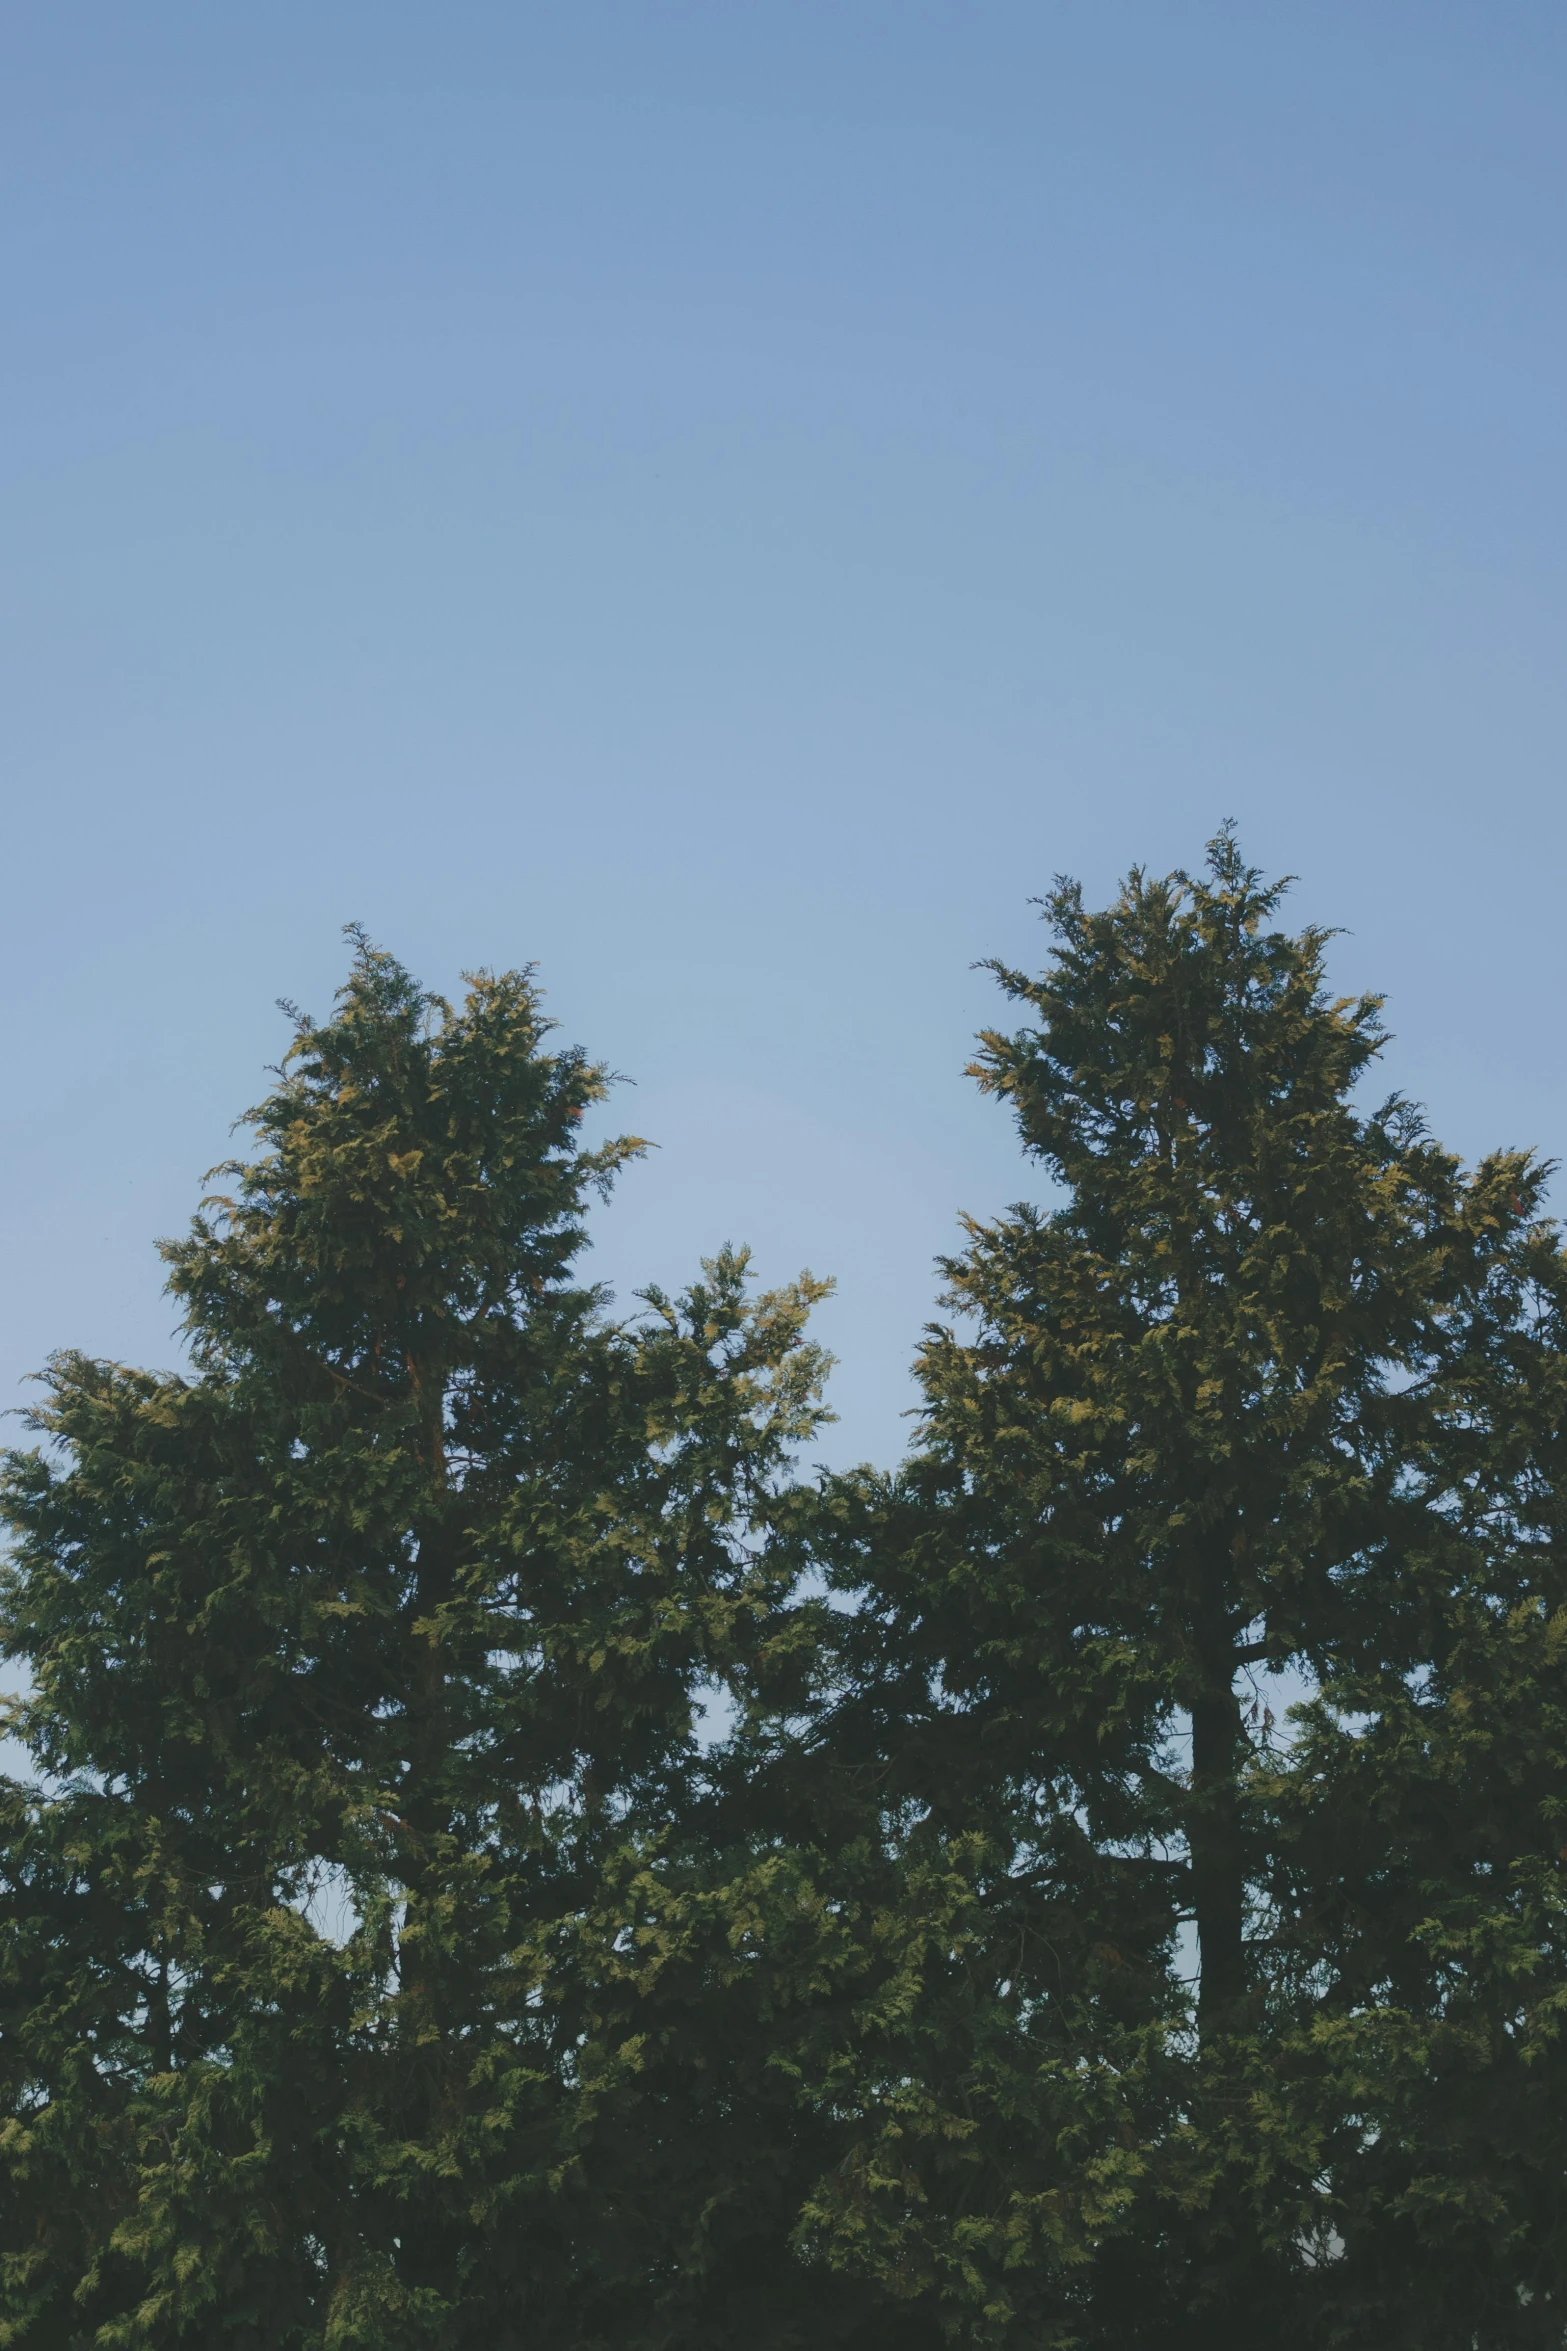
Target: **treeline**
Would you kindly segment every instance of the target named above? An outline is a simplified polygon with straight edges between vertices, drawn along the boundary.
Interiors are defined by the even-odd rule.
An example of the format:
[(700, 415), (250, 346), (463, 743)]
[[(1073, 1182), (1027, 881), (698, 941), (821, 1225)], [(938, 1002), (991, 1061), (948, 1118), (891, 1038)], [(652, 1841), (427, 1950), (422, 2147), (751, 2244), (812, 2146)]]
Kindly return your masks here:
[(1016, 1025), (983, 1035), (974, 1074), (1014, 1115), (1047, 1204), (968, 1224), (918, 1359), (924, 1418), (898, 1471), (811, 1476), (825, 1362), (806, 1333), (819, 1282), (755, 1296), (738, 1253), (619, 1317), (578, 1272), (588, 1206), (640, 1148), (581, 1141), (605, 1073), (552, 1040), (529, 975), (479, 976), (453, 1009), (362, 938), (330, 1019), (303, 1019), (244, 1161), (165, 1256), (191, 1350), (178, 1378), (62, 1354), (5, 1492), (14, 1545), (0, 1616), (32, 1778), (0, 1789), (0, 2345), (43, 2351), (855, 2351), (1560, 2346), (1567, 2338), (1567, 1541), (1567, 1266), (1529, 1153), (1462, 1168), (1397, 1097), (1372, 1110), (1379, 1006), (1327, 993), (1324, 933), (1277, 928), (1278, 899), (1222, 835), (1201, 877), (1133, 875), (1106, 912), (1059, 886), (1043, 976), (998, 971)]

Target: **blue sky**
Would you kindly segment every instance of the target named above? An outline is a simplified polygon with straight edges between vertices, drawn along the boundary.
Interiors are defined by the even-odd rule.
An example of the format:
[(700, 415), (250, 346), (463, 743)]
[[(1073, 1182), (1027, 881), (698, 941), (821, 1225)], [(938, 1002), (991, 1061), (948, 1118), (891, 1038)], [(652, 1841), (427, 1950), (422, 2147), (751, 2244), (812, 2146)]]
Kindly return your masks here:
[(1567, 595), (1563, 270), (1567, 17), (1547, 6), (1176, 0), (653, 0), (12, 3), (0, 32), (0, 256), (9, 355), (0, 383), (7, 1152), (0, 1180), (0, 1390), (62, 1343), (152, 1363), (174, 1356), (151, 1236), (178, 1228), (287, 1032), (273, 999), (329, 1000), (352, 918), (448, 990), (463, 967), (537, 958), (563, 1029), (632, 1077), (617, 1115), (661, 1146), (600, 1222), (595, 1270), (618, 1285), (677, 1280), (722, 1239), (751, 1239), (764, 1274), (836, 1273), (837, 1458), (897, 1449), (908, 1358), (956, 1222), (1031, 1188), (1003, 1119), (960, 1075), (993, 993), (976, 957), (1038, 958), (1034, 896), (1063, 868), (1103, 896), (1129, 862), (1190, 863), (1226, 815), (1260, 864), (1297, 873), (1296, 914), (1345, 925), (1335, 973), (1390, 994), (1390, 1074), (1465, 1152), (1523, 1140), (1561, 1151)]

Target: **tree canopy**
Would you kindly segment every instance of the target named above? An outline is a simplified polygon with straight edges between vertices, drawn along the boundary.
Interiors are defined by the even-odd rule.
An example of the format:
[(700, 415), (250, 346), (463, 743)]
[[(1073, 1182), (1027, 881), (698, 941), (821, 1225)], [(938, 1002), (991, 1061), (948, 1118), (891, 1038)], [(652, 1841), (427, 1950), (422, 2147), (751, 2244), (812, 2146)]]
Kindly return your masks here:
[(756, 1295), (742, 1251), (718, 1251), (681, 1298), (647, 1290), (628, 1317), (577, 1273), (589, 1206), (641, 1147), (581, 1140), (606, 1075), (552, 1040), (532, 975), (478, 976), (452, 1007), (362, 937), (330, 1018), (304, 1018), (238, 1164), (166, 1257), (190, 1352), (179, 1375), (58, 1356), (35, 1420), (44, 1447), (10, 1456), (0, 1635), (29, 1682), (12, 1715), (34, 1773), (0, 1792), (0, 2344), (373, 2351), (462, 2346), (979, 2345), (1179, 2351), (1260, 2327), (1285, 2346), (1559, 2346), (1567, 2320), (1566, 2078), (1567, 1582), (1562, 1531), (1567, 1272), (1537, 1156), (1508, 1150), (1465, 1169), (1400, 1097), (1376, 1098), (1381, 1004), (1329, 992), (1330, 933), (1279, 927), (1281, 896), (1221, 833), (1201, 875), (1133, 873), (1103, 912), (1058, 884), (1042, 974), (995, 968), (1020, 1025), (985, 1033), (972, 1074), (1012, 1112), (1041, 1197), (966, 1227), (916, 1363), (924, 1405), (913, 1451), (894, 1471), (810, 1472), (827, 1363), (806, 1331), (820, 1281)]

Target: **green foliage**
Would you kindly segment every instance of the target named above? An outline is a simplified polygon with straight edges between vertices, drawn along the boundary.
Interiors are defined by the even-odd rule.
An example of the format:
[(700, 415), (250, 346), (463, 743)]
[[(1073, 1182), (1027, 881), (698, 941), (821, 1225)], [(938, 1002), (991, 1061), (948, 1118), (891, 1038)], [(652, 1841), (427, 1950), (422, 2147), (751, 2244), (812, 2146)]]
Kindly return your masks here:
[[(1397, 1099), (1367, 1113), (1356, 1094), (1383, 1044), (1376, 1000), (1333, 1001), (1322, 984), (1326, 935), (1271, 927), (1278, 900), (1221, 835), (1204, 878), (1132, 876), (1114, 907), (1094, 915), (1071, 884), (1047, 901), (1056, 952), (1042, 979), (1000, 971), (1027, 1024), (983, 1038), (978, 1080), (1009, 1103), (1055, 1198), (979, 1225), (946, 1275), (965, 1327), (933, 1329), (923, 1348), (924, 1440), (897, 1478), (842, 1481), (823, 1509), (817, 1546), (855, 1610), (845, 1619), (831, 1744), (878, 1797), (908, 1874), (906, 1908), (945, 1862), (964, 1887), (884, 2070), (861, 2069), (859, 2129), (810, 2216), (830, 2256), (894, 2286), (911, 2268), (961, 2341), (1177, 2345), (1265, 2321), (1279, 2341), (1428, 2344), (1559, 2339), (1562, 2237), (1547, 2117), (1559, 2109), (1561, 1716), (1546, 1662), (1559, 1636), (1563, 1259), (1538, 1210), (1546, 1169), (1513, 1153), (1465, 1175)], [(1303, 1684), (1312, 1697), (1293, 1742), (1273, 1716)]]
[(998, 970), (1022, 1025), (984, 1035), (974, 1075), (1012, 1109), (1047, 1196), (968, 1228), (919, 1358), (924, 1422), (902, 1469), (795, 1482), (794, 1455), (823, 1419), (812, 1279), (758, 1298), (735, 1251), (624, 1321), (576, 1274), (587, 1206), (641, 1146), (581, 1142), (605, 1075), (549, 1038), (529, 975), (477, 978), (453, 1009), (364, 941), (330, 1020), (304, 1020), (228, 1187), (165, 1254), (191, 1342), (187, 1377), (58, 1357), (37, 1422), (45, 1449), (10, 1456), (0, 1638), (31, 1679), (13, 1714), (37, 1783), (0, 1785), (0, 2343), (31, 2351), (461, 2351), (544, 2341), (568, 2351), (1190, 2350), (1258, 2332), (1301, 2351), (1541, 2351), (1562, 2341), (1567, 2261), (1560, 2118), (1567, 2109), (1567, 1260), (1542, 1206), (1549, 1168), (1517, 1151), (1464, 1170), (1398, 1098), (1370, 1108), (1380, 1006), (1328, 994), (1325, 932), (1292, 933), (1226, 833), (1201, 877), (1134, 874), (1105, 912), (1058, 885), (1044, 975)]
[(791, 1447), (817, 1425), (822, 1359), (802, 1334), (819, 1283), (749, 1299), (743, 1256), (721, 1255), (680, 1301), (652, 1293), (629, 1325), (572, 1278), (585, 1201), (639, 1146), (581, 1147), (578, 1126), (606, 1081), (579, 1053), (551, 1051), (528, 977), (478, 978), (454, 1011), (361, 940), (351, 979), (328, 1023), (303, 1021), (275, 1091), (249, 1118), (259, 1149), (166, 1257), (189, 1323), (193, 1376), (160, 1378), (63, 1356), (36, 1421), (54, 1450), (11, 1460), (7, 1504), (18, 1544), (3, 1598), (6, 1647), (33, 1676), (16, 1724), (46, 1774), (46, 1793), (8, 1790), (3, 1924), (8, 2188), (3, 2207), (6, 2341), (136, 2347), (182, 2341), (355, 2346), (701, 2341), (780, 2245), (776, 2146), (713, 2120), (735, 2093), (707, 1992), (745, 1892), (703, 1880), (695, 1832), (704, 1694), (743, 1678), (783, 1599), (762, 1541)]

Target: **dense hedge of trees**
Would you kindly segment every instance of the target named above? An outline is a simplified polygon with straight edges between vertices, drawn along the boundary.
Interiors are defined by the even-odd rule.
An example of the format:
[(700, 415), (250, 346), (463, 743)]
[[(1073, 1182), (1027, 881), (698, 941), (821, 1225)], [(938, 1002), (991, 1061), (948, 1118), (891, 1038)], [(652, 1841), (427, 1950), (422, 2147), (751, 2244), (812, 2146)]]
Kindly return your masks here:
[(915, 1450), (893, 1474), (807, 1475), (826, 1366), (806, 1333), (818, 1282), (756, 1296), (737, 1252), (622, 1318), (577, 1273), (588, 1203), (639, 1150), (580, 1140), (605, 1074), (552, 1039), (530, 976), (478, 977), (453, 1009), (362, 938), (330, 1019), (303, 1019), (244, 1161), (165, 1257), (190, 1341), (180, 1377), (62, 1354), (4, 1493), (14, 1545), (0, 1608), (31, 1779), (0, 1785), (0, 2345), (67, 2351), (230, 2345), (233, 2351), (934, 2351), (941, 2345), (1165, 2351), (1224, 2343), (1493, 2351), (1567, 2341), (1567, 1459), (1567, 1265), (1529, 1153), (1462, 1168), (1396, 1096), (1373, 1109), (1379, 1006), (1328, 995), (1324, 933), (1277, 928), (1278, 898), (1221, 835), (1200, 877), (1133, 875), (1105, 912), (1058, 886), (1043, 976), (998, 970), (1018, 1026), (984, 1035), (974, 1074), (1012, 1109), (1045, 1201), (970, 1223), (917, 1360), (925, 1407)]

